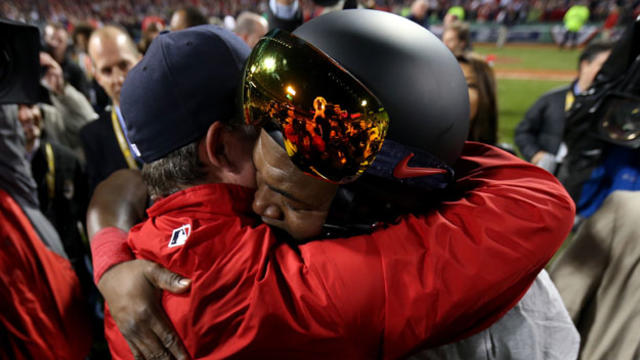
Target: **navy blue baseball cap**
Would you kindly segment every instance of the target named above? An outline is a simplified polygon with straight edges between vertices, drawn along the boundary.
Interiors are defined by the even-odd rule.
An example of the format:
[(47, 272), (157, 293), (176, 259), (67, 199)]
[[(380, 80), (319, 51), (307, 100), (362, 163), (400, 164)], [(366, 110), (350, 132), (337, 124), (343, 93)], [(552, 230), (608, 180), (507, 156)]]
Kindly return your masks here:
[(242, 69), (251, 50), (241, 39), (231, 32), (220, 27), (209, 25), (204, 25), (173, 32), (161, 33), (152, 43), (142, 60), (128, 73), (121, 92), (121, 111), (127, 130), (127, 134), (132, 150), (146, 163), (153, 162), (182, 147), (203, 137), (211, 124), (216, 121), (227, 121), (237, 113), (236, 98), (241, 81)]

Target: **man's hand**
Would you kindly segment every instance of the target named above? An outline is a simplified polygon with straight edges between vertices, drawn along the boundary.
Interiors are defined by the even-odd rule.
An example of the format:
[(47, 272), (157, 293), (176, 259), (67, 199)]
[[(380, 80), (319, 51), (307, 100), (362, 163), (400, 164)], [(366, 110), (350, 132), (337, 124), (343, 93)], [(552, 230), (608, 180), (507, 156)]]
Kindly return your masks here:
[(161, 289), (176, 293), (186, 292), (190, 285), (190, 281), (150, 261), (138, 259), (119, 264), (106, 271), (98, 283), (98, 287), (109, 307), (110, 313), (127, 342), (133, 354), (136, 359), (189, 359), (188, 354), (169, 321), (160, 302)]
[(47, 88), (55, 94), (60, 95), (64, 93), (64, 88), (65, 82), (63, 72), (60, 66), (49, 54), (44, 52), (40, 52), (40, 65), (46, 68), (46, 72), (43, 77), (42, 81)]
[(531, 159), (531, 163), (535, 165), (537, 165), (547, 152), (541, 150), (537, 152), (536, 152)]

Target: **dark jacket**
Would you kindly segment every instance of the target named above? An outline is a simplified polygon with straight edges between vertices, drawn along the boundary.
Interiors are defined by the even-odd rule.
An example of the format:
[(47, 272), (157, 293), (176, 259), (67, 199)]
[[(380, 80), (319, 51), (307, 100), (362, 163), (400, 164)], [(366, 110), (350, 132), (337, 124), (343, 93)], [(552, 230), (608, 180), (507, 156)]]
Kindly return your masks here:
[[(82, 257), (88, 249), (83, 244), (82, 231), (78, 226), (78, 221), (83, 225), (88, 203), (87, 192), (87, 179), (79, 160), (72, 150), (62, 145), (44, 140), (31, 159), (31, 167), (33, 176), (38, 188), (38, 197), (41, 210), (54, 226), (59, 234), (69, 258), (73, 261)], [(49, 193), (50, 189), (46, 177), (50, 170), (46, 150), (47, 143), (51, 145), (53, 156), (53, 165), (54, 183), (53, 194)]]
[(290, 32), (294, 31), (298, 26), (302, 25), (303, 21), (303, 16), (300, 6), (292, 19), (286, 19), (278, 17), (273, 13), (270, 6), (267, 6), (267, 18), (269, 25), (270, 29), (278, 28)]
[(96, 186), (114, 172), (120, 169), (128, 168), (126, 160), (119, 146), (112, 124), (110, 107), (101, 113), (99, 119), (88, 124), (82, 128), (80, 135), (86, 157), (86, 165), (89, 182), (89, 195), (91, 195)]
[(523, 120), (520, 122), (515, 131), (515, 142), (524, 158), (528, 161), (540, 150), (553, 154), (557, 153), (559, 147), (562, 142), (565, 125), (565, 105), (566, 95), (570, 88), (568, 85), (557, 89), (552, 90), (541, 96), (527, 112)]
[[(31, 159), (31, 166), (33, 177), (37, 184), (40, 209), (58, 232), (65, 251), (76, 273), (85, 294), (93, 288), (92, 278), (86, 266), (85, 260), (89, 254), (89, 247), (86, 241), (85, 220), (88, 203), (88, 187), (87, 178), (79, 159), (69, 147), (44, 140)], [(51, 171), (46, 152), (47, 143), (51, 145), (53, 156), (53, 171)], [(47, 173), (54, 173), (54, 180), (53, 193), (51, 193), (47, 179)]]

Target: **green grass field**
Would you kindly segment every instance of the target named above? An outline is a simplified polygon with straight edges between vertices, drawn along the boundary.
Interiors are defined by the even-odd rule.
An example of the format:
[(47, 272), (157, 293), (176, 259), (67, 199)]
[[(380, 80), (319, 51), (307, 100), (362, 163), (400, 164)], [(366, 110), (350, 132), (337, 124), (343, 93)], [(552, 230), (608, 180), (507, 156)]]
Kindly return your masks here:
[[(498, 72), (503, 69), (508, 70), (532, 70), (571, 71), (575, 70), (580, 50), (561, 51), (554, 47), (539, 46), (535, 45), (530, 46), (518, 45), (509, 46), (499, 49), (492, 45), (476, 45), (473, 50), (482, 55), (494, 54), (496, 58), (494, 69)], [(554, 88), (567, 84), (567, 81), (544, 80), (527, 80), (503, 79), (499, 77), (498, 82), (499, 132), (499, 141), (513, 144), (514, 131), (516, 126), (522, 119), (528, 108), (544, 93)]]
[(526, 80), (504, 79), (498, 79), (498, 97), (499, 119), (499, 141), (513, 144), (514, 131), (519, 122), (523, 119), (524, 115), (530, 106), (543, 94), (549, 90), (566, 84), (566, 82), (562, 82), (545, 80)]
[(536, 45), (522, 45), (518, 44), (510, 46), (508, 44), (500, 50), (493, 45), (487, 44), (474, 45), (474, 51), (483, 55), (495, 54), (497, 58), (496, 65), (496, 69), (522, 69), (545, 70), (576, 70), (580, 50), (559, 50), (556, 46)]

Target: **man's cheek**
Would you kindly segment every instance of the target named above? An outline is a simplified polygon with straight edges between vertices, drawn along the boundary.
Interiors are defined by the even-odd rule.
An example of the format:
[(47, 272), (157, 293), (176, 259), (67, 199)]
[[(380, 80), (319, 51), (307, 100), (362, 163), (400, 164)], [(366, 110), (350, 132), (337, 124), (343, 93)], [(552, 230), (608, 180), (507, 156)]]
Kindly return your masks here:
[(300, 213), (290, 214), (292, 213), (287, 214), (287, 220), (290, 229), (295, 229), (291, 232), (295, 232), (294, 236), (299, 240), (309, 239), (320, 235), (322, 231), (322, 226), (324, 223), (325, 217), (321, 216), (316, 213), (309, 214), (307, 211), (304, 214)]

